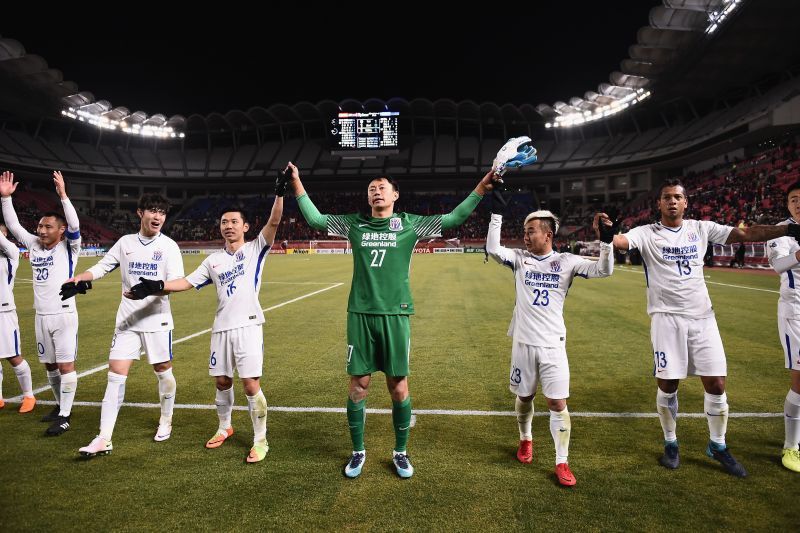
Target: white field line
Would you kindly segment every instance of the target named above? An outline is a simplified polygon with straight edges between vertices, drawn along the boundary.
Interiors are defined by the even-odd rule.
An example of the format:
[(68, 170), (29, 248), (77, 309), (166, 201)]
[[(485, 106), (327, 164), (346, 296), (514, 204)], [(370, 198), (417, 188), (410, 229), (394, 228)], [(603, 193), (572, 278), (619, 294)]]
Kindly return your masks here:
[[(261, 311), (268, 312), (290, 304), (343, 285), (342, 282), (332, 284), (327, 287), (320, 289), (263, 309)], [(208, 328), (175, 340), (173, 340), (173, 345), (181, 343), (191, 339), (205, 334), (211, 332), (212, 328)], [(77, 378), (81, 378), (109, 368), (109, 364), (104, 364), (77, 374)], [(47, 385), (38, 388), (33, 391), (34, 395), (47, 390), (51, 387)], [(21, 401), (21, 396), (17, 396), (7, 401), (13, 402), (17, 402)]]
[[(709, 281), (705, 281), (706, 284), (709, 284), (742, 289), (779, 294), (780, 294), (778, 290), (773, 290), (746, 286)], [(624, 267), (619, 267), (615, 266), (615, 270), (619, 270), (623, 272), (642, 274), (643, 276), (644, 272), (642, 271), (628, 268)]]
[[(475, 416), (498, 417), (515, 417), (516, 413), (511, 411), (455, 410), (441, 409), (413, 409), (414, 415)], [(571, 412), (570, 417), (593, 418), (658, 418), (658, 413), (626, 412), (619, 413), (611, 412)], [(347, 409), (340, 407), (303, 407), (269, 406), (268, 411), (275, 412), (306, 413), (328, 413), (345, 414)], [(729, 413), (729, 418), (770, 418), (783, 417), (784, 413), (771, 413), (741, 412), (743, 413)], [(175, 404), (175, 409), (201, 410), (216, 410), (216, 405), (198, 404)], [(122, 406), (146, 409), (160, 409), (160, 403), (149, 403), (125, 402)], [(86, 407), (100, 407), (102, 402), (93, 402), (77, 401), (72, 405)], [(679, 413), (679, 418), (706, 418), (705, 413)], [(392, 409), (380, 409), (368, 408), (366, 414), (392, 414)], [(55, 401), (50, 400), (46, 401), (37, 401), (37, 404), (46, 405), (55, 405)], [(240, 405), (232, 408), (242, 412), (248, 410), (247, 406)], [(545, 412), (536, 412), (534, 416), (550, 416)], [(20, 400), (16, 398), (8, 401), (10, 403), (19, 403)]]

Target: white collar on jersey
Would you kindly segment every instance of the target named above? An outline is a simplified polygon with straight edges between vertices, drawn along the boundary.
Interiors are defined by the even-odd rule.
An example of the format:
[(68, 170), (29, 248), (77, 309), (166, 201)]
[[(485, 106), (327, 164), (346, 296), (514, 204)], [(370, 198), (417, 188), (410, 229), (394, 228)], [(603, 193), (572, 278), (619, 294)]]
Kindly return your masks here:
[(674, 233), (680, 232), (679, 231), (683, 228), (685, 221), (685, 219), (678, 228), (674, 228), (668, 227), (662, 224), (660, 221), (656, 222), (657, 225), (665, 229)]
[(151, 243), (157, 239), (161, 234), (160, 232), (156, 234), (156, 235), (149, 239), (145, 237), (139, 232), (137, 232), (136, 236), (140, 243), (145, 246), (149, 245)]

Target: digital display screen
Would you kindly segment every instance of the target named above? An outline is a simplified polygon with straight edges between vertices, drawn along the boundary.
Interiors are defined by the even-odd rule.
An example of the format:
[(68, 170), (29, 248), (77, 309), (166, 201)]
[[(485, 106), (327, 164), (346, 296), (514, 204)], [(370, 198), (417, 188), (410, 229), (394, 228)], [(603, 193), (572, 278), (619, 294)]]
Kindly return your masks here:
[(331, 120), (330, 134), (332, 139), (332, 153), (367, 152), (373, 151), (384, 153), (396, 153), (399, 147), (398, 128), (399, 112), (391, 111), (363, 113), (353, 113), (341, 112)]

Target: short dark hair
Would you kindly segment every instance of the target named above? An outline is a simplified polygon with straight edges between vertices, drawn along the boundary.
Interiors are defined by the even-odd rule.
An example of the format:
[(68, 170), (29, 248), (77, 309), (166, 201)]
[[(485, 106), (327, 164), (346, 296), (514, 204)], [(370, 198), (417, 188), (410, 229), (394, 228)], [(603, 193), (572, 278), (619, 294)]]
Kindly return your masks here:
[(800, 181), (797, 181), (793, 183), (786, 189), (786, 193), (787, 195), (790, 193), (795, 190), (800, 190)]
[(53, 217), (57, 220), (60, 225), (64, 226), (68, 225), (67, 224), (65, 217), (61, 214), (53, 211), (48, 211), (48, 212), (43, 213), (41, 218), (52, 217)]
[(665, 188), (674, 187), (681, 187), (684, 191), (684, 196), (686, 193), (686, 189), (682, 181), (678, 178), (669, 178), (664, 180), (659, 189), (658, 198), (661, 198), (662, 193)]
[(160, 209), (168, 213), (171, 206), (166, 198), (160, 194), (154, 193), (146, 193), (141, 196), (138, 203), (137, 208), (143, 211), (150, 209)]
[(239, 213), (244, 223), (249, 223), (249, 218), (247, 213), (242, 207), (236, 206), (228, 206), (220, 210), (218, 218), (220, 221), (225, 213), (234, 212)]
[(393, 188), (395, 192), (399, 192), (399, 186), (396, 180), (392, 177), (388, 175), (378, 176), (373, 178), (369, 181), (368, 185), (374, 181), (379, 180), (385, 180), (390, 183)]

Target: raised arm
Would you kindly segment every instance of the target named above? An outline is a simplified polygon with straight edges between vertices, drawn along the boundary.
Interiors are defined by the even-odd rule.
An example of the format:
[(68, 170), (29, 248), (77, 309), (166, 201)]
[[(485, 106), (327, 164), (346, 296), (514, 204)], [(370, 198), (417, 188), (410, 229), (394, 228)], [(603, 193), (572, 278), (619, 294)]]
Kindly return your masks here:
[(7, 238), (0, 227), (0, 252), (6, 257), (13, 261), (18, 260), (19, 256), (19, 250), (17, 246)]
[(291, 174), (291, 181), (290, 185), (297, 199), (297, 202), (301, 212), (309, 225), (314, 228), (320, 230), (327, 230), (328, 216), (320, 213), (308, 196), (301, 182), (299, 172), (297, 168), (292, 162), (287, 163), (287, 169)]
[(612, 244), (614, 248), (627, 251), (631, 247), (628, 239), (623, 235), (618, 233), (619, 227), (621, 220), (612, 221), (606, 213), (596, 213), (593, 220), (593, 228), (598, 239), (604, 242)]
[(502, 215), (493, 213), (490, 220), (485, 249), (487, 254), (499, 263), (514, 270), (514, 253), (500, 244), (501, 237)]
[(35, 241), (36, 236), (26, 231), (19, 222), (18, 218), (14, 209), (11, 197), (20, 182), (14, 182), (14, 174), (9, 171), (4, 171), (0, 177), (0, 201), (2, 204), (2, 211), (6, 226), (13, 236), (26, 247), (30, 247), (31, 243)]
[(284, 171), (279, 173), (275, 183), (275, 198), (268, 221), (262, 229), (261, 232), (268, 245), (271, 246), (274, 242), (275, 236), (280, 223), (283, 211), (283, 199), (289, 184), (292, 179), (292, 175), (291, 171), (288, 167)]
[(494, 188), (494, 183), (498, 178), (494, 170), (490, 170), (481, 180), (470, 195), (450, 212), (442, 216), (442, 229), (452, 229), (459, 226), (464, 223), (486, 194)]
[(53, 171), (53, 179), (56, 191), (61, 200), (62, 206), (67, 224), (67, 229), (66, 234), (67, 238), (73, 240), (79, 237), (79, 218), (75, 209), (67, 195), (63, 176), (60, 171)]

